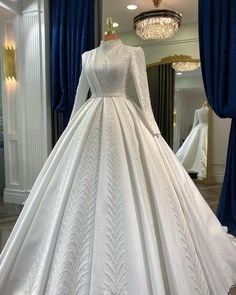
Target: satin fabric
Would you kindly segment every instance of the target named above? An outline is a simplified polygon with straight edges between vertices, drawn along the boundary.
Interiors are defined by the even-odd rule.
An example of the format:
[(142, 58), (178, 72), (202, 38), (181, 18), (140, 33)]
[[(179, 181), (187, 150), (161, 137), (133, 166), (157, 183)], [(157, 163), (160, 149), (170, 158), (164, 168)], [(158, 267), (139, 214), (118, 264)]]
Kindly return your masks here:
[[(151, 112), (147, 86), (144, 55), (141, 49), (126, 46), (120, 41), (104, 43), (97, 49), (87, 53), (83, 57), (84, 69), (77, 91), (76, 101), (70, 122), (45, 164), (25, 204), (24, 208), (0, 257), (0, 295), (74, 294), (81, 295), (182, 295), (197, 294), (226, 295), (230, 286), (236, 281), (236, 250), (233, 238), (226, 233), (159, 132)], [(132, 76), (139, 96), (139, 106), (126, 97), (124, 90), (129, 72)], [(84, 104), (88, 84), (93, 92), (92, 97)]]

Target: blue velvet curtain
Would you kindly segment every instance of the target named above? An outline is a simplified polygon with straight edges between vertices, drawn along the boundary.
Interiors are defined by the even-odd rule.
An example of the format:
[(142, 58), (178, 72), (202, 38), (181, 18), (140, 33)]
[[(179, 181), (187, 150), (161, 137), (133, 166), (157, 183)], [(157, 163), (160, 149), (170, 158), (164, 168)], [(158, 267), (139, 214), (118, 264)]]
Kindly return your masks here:
[(224, 181), (221, 194), (217, 215), (222, 224), (227, 226), (230, 233), (236, 235), (236, 1), (208, 0), (199, 0), (199, 36), (202, 71), (205, 88), (209, 103), (218, 116), (225, 118), (232, 118), (232, 122), (230, 134), (226, 168)]
[(62, 114), (63, 121), (62, 128), (65, 128), (68, 122), (72, 110), (78, 82), (81, 70), (81, 56), (83, 52), (92, 49), (94, 46), (94, 0), (50, 0), (51, 28), (51, 86), (52, 108), (57, 112)]

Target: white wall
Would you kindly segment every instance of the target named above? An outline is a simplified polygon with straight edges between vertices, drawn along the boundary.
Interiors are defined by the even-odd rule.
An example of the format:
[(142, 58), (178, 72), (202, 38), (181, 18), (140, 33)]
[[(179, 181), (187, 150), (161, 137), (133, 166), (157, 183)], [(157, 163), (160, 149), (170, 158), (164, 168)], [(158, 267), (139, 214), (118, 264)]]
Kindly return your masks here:
[[(120, 34), (121, 40), (126, 44), (134, 46), (141, 46), (145, 53), (146, 59), (146, 63), (149, 64), (160, 61), (164, 57), (176, 54), (190, 55), (194, 58), (199, 58), (199, 51), (198, 28), (197, 23), (192, 24), (182, 25), (177, 33), (173, 38), (160, 41), (146, 41), (136, 36), (134, 31)], [(212, 134), (212, 163), (213, 181), (222, 182), (225, 168), (228, 139), (230, 124), (230, 119), (221, 119), (215, 115), (213, 115)], [(198, 77), (188, 77), (184, 82), (179, 79), (176, 84), (177, 88), (192, 88), (202, 87), (202, 79)]]
[[(3, 37), (1, 41), (2, 46), (10, 42), (14, 43), (16, 47), (16, 63), (17, 81), (10, 84), (2, 79), (3, 93), (4, 123), (5, 163), (6, 187), (4, 191), (4, 200), (7, 202), (22, 203), (26, 198), (51, 149), (50, 114), (50, 100), (48, 79), (49, 53), (49, 43), (45, 43), (48, 35), (45, 24), (48, 18), (48, 7), (44, 7), (45, 1), (28, 0), (26, 1), (18, 1), (18, 5), (14, 15), (10, 16), (5, 16), (1, 24)], [(10, 1), (5, 0), (6, 7)]]
[(213, 113), (212, 120), (212, 165), (213, 179), (217, 182), (222, 183), (223, 181), (225, 169), (226, 160), (228, 144), (229, 135), (231, 122), (231, 119), (222, 119), (218, 117), (215, 113)]

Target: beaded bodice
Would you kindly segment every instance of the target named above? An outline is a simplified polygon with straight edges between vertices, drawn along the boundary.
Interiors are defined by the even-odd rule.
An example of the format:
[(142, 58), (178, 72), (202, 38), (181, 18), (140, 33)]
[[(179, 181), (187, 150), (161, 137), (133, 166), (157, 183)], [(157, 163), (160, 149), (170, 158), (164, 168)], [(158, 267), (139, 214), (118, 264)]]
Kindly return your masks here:
[(110, 41), (101, 41), (100, 47), (84, 53), (82, 58), (83, 66), (79, 84), (77, 91), (75, 105), (73, 110), (72, 117), (75, 113), (83, 104), (89, 88), (91, 88), (92, 96), (103, 97), (126, 97), (126, 90), (127, 80), (129, 76), (128, 73), (130, 73), (134, 83), (138, 97), (141, 110), (148, 127), (152, 134), (155, 135), (160, 133), (159, 129), (156, 123), (152, 112), (146, 73), (146, 65), (143, 50), (139, 47), (133, 47), (124, 45), (121, 40), (114, 40)]

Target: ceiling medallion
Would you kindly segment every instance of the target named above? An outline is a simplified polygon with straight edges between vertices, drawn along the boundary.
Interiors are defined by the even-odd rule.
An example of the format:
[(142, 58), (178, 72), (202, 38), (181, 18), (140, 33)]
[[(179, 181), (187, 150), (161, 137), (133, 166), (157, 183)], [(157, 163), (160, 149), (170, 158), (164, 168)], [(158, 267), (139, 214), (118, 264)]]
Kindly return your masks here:
[(172, 68), (176, 71), (182, 72), (191, 71), (198, 69), (200, 66), (200, 61), (199, 59), (195, 59), (190, 56), (186, 55), (172, 55), (174, 56), (169, 56), (162, 59), (161, 58), (161, 63), (170, 63), (172, 64)]
[[(164, 9), (157, 9), (155, 10), (147, 11), (140, 14), (136, 16), (133, 20), (133, 26), (136, 31), (136, 34), (145, 40), (150, 39), (154, 40), (170, 38), (176, 33), (181, 24), (182, 18), (182, 14), (176, 11)], [(158, 8), (162, 0), (153, 0), (154, 6)]]

